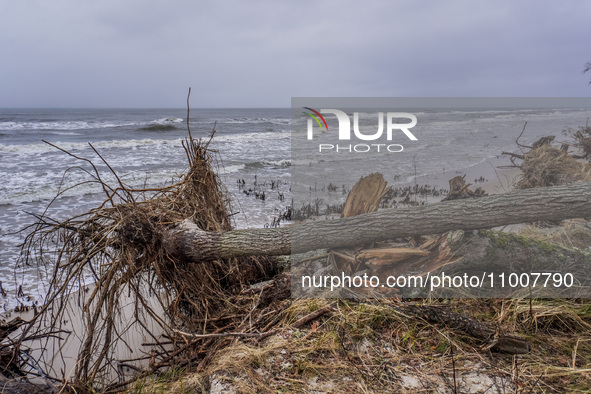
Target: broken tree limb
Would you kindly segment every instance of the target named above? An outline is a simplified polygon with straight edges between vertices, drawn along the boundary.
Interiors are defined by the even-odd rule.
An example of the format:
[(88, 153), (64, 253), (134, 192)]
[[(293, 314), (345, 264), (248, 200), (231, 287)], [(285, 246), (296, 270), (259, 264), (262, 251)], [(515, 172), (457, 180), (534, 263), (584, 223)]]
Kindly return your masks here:
[(162, 244), (167, 253), (186, 262), (198, 262), (215, 259), (259, 255), (275, 256), (326, 248), (348, 247), (367, 244), (378, 241), (418, 235), (443, 233), (452, 230), (472, 230), (487, 229), (499, 226), (537, 221), (557, 221), (565, 219), (591, 216), (591, 182), (573, 185), (519, 190), (499, 195), (488, 196), (477, 199), (465, 199), (407, 208), (386, 209), (371, 213), (345, 218), (304, 223), (286, 228), (237, 230), (219, 233), (203, 231), (188, 219), (172, 227), (164, 228), (161, 235)]
[(502, 153), (500, 154), (507, 155), (513, 158), (517, 158), (523, 160), (525, 156), (523, 155), (518, 154), (510, 152), (502, 151)]

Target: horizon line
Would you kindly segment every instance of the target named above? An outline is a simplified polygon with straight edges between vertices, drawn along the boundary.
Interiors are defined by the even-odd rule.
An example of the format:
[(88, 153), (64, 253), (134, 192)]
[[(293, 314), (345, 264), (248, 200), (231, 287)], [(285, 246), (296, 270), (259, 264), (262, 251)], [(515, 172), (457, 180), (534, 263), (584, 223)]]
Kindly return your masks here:
[[(82, 109), (146, 109), (169, 109), (180, 110), (178, 109), (186, 110), (186, 107), (64, 107), (46, 107), (38, 106), (40, 107), (27, 106), (25, 107), (0, 107), (0, 109)], [(263, 106), (261, 107), (190, 107), (189, 110), (198, 109), (288, 109), (291, 107), (271, 107)]]

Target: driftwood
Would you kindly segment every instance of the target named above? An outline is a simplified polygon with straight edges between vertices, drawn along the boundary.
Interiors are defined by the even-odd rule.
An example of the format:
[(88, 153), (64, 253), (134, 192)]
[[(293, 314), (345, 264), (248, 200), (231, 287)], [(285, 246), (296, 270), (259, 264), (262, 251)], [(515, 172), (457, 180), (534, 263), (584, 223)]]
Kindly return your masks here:
[(23, 318), (17, 317), (3, 324), (0, 324), (0, 340), (2, 340), (6, 338), (9, 334), (16, 330), (22, 325), (26, 322), (22, 319)]
[(168, 254), (185, 262), (199, 263), (204, 261), (241, 256), (265, 255), (270, 256), (284, 255), (318, 249), (347, 247), (403, 237), (430, 234), (438, 234), (453, 230), (472, 230), (487, 229), (499, 226), (537, 221), (557, 221), (565, 219), (591, 216), (591, 183), (521, 190), (499, 195), (487, 196), (476, 199), (466, 199), (406, 208), (388, 209), (352, 217), (305, 223), (287, 228), (238, 230), (223, 232), (205, 232), (188, 219), (173, 226), (161, 228), (161, 242)]
[(523, 160), (524, 160), (525, 156), (520, 154), (510, 152), (502, 151), (503, 156), (504, 155), (507, 155), (511, 157), (512, 158), (517, 158)]

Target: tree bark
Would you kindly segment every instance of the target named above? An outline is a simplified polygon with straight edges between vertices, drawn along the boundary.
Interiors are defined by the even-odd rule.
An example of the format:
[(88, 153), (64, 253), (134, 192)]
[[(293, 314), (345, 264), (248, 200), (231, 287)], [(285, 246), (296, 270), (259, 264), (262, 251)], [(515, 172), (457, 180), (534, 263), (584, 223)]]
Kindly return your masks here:
[(171, 255), (187, 262), (199, 262), (205, 260), (257, 255), (278, 256), (318, 249), (346, 247), (410, 236), (442, 233), (453, 230), (477, 230), (512, 224), (540, 221), (552, 221), (591, 216), (591, 182), (573, 185), (520, 190), (498, 195), (451, 201), (416, 207), (388, 209), (346, 218), (307, 222), (286, 228), (234, 230), (222, 233), (205, 232), (188, 220), (163, 230), (162, 240), (165, 250)]

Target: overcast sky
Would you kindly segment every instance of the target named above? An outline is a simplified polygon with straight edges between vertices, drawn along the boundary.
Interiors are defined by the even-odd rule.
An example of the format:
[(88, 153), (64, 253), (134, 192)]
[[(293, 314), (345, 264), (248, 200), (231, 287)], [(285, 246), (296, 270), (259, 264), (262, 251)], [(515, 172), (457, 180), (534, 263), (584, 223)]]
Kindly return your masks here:
[(546, 96), (589, 97), (591, 73), (582, 74), (585, 63), (591, 60), (591, 1), (586, 1), (344, 1), (340, 0), (324, 1), (230, 0), (224, 1), (166, 0), (109, 0), (91, 1), (69, 0), (0, 0), (0, 107), (184, 107), (188, 87), (192, 87), (191, 105), (195, 107), (289, 107), (291, 96)]

